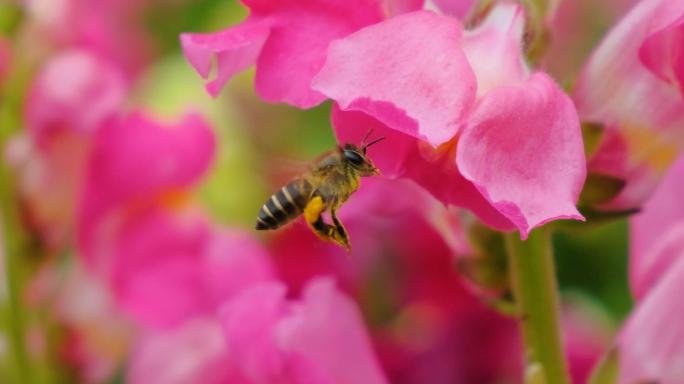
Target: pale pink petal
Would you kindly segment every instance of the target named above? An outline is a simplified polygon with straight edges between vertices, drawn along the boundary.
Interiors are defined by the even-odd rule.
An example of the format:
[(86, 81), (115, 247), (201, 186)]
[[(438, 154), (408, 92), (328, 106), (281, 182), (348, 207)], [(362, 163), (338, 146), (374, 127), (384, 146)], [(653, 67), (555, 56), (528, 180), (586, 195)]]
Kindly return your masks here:
[(432, 0), (432, 2), (436, 4), (439, 9), (446, 14), (454, 16), (462, 20), (468, 13), (471, 9), (474, 4), (475, 4), (475, 0)]
[(677, 86), (684, 97), (684, 13), (682, 16), (673, 23), (665, 28), (654, 33), (645, 39), (639, 50), (639, 56), (644, 65), (660, 78), (667, 82)]
[(684, 382), (684, 321), (684, 300), (680, 300), (684, 287), (684, 254), (680, 249), (680, 253), (667, 270), (650, 289), (628, 320), (618, 339), (618, 351), (620, 362), (619, 384), (628, 384), (640, 382), (656, 382), (662, 384), (678, 384)]
[(382, 383), (386, 382), (374, 356), (360, 314), (352, 301), (337, 291), (331, 281), (325, 279), (313, 281), (306, 286), (302, 300), (288, 301), (285, 297), (285, 286), (276, 283), (256, 285), (226, 303), (221, 312), (226, 340), (231, 357), (237, 368), (250, 383), (309, 383), (313, 384), (352, 383)]
[(684, 195), (684, 157), (681, 158), (674, 164), (651, 197), (644, 206), (640, 214), (633, 216), (630, 222), (630, 281), (633, 292), (637, 298), (643, 298), (651, 287), (662, 277), (680, 255), (684, 245), (684, 205), (681, 200)]
[(466, 32), (463, 41), (463, 49), (476, 77), (477, 85), (477, 94), (479, 98), (493, 88), (499, 86), (518, 85), (524, 82), (530, 74), (522, 54), (522, 40), (525, 23), (525, 16), (522, 6), (516, 3), (506, 2), (501, 2), (492, 9), (483, 23), (473, 30)]
[(68, 50), (48, 61), (38, 74), (29, 91), (24, 113), (27, 127), (39, 145), (44, 146), (56, 135), (62, 133), (76, 133), (86, 137), (92, 135), (106, 120), (116, 116), (123, 105), (126, 87), (122, 74), (109, 63), (86, 51), (78, 50)]
[(247, 383), (238, 378), (229, 363), (230, 359), (222, 334), (220, 323), (215, 318), (206, 317), (193, 319), (176, 328), (168, 330), (143, 330), (137, 339), (132, 351), (126, 370), (126, 381), (134, 384), (141, 383), (178, 384), (182, 383), (233, 384)]
[(286, 358), (277, 348), (274, 341), (274, 327), (286, 313), (285, 288), (282, 284), (276, 283), (255, 285), (228, 302), (221, 310), (221, 315), (225, 338), (228, 347), (231, 352), (231, 357), (237, 367), (251, 383), (262, 384), (281, 381), (286, 374)]
[(389, 127), (417, 138), (423, 139), (436, 146), (449, 140), (458, 132), (461, 122), (474, 100), (476, 83), (473, 73), (460, 46), (462, 27), (455, 19), (425, 11), (420, 11), (398, 16), (376, 25), (367, 28), (331, 44), (326, 63), (313, 81), (313, 87), (339, 103), (342, 109), (362, 111), (374, 117)]
[(278, 324), (276, 331), (277, 342), (285, 353), (290, 354), (309, 362), (307, 369), (315, 368), (330, 378), (329, 383), (347, 384), (364, 383), (371, 384), (388, 382), (384, 377), (373, 351), (360, 313), (356, 305), (351, 299), (337, 291), (334, 283), (331, 279), (321, 278), (311, 281), (303, 293), (302, 302), (297, 304), (290, 315)]
[[(632, 10), (608, 35), (593, 54), (583, 69), (577, 82), (573, 95), (581, 120), (602, 124), (605, 130), (603, 139), (596, 153), (589, 162), (589, 171), (607, 175), (627, 181), (626, 185), (615, 198), (600, 208), (619, 210), (637, 208), (646, 200), (670, 165), (676, 160), (678, 152), (684, 145), (684, 111), (681, 93), (674, 87), (664, 82), (643, 64), (639, 57), (639, 51), (644, 41), (654, 33), (671, 25), (684, 14), (684, 2), (664, 0), (644, 0), (637, 4)], [(652, 62), (656, 59), (651, 57), (648, 61)]]
[(265, 282), (274, 278), (275, 272), (270, 261), (270, 256), (262, 244), (249, 234), (233, 230), (221, 230), (215, 229), (211, 240), (206, 246), (203, 256), (201, 273), (207, 295), (215, 306), (236, 295), (244, 289), (258, 282)]
[(586, 173), (583, 144), (578, 118), (572, 102), (548, 76), (538, 72), (522, 87), (500, 87), (490, 91), (480, 102), (470, 117), (469, 122), (458, 142), (456, 163), (465, 178), (471, 181), (487, 200), (502, 214), (515, 224), (523, 239), (534, 228), (552, 220), (566, 218), (583, 219), (575, 207)]
[(266, 20), (253, 21), (248, 20), (239, 25), (219, 32), (202, 34), (184, 33), (180, 35), (180, 41), (185, 56), (199, 74), (205, 79), (209, 79), (213, 60), (216, 60), (216, 73), (213, 79), (207, 83), (207, 91), (213, 96), (217, 96), (227, 81), (237, 73), (256, 63), (257, 58), (270, 32), (270, 23)]

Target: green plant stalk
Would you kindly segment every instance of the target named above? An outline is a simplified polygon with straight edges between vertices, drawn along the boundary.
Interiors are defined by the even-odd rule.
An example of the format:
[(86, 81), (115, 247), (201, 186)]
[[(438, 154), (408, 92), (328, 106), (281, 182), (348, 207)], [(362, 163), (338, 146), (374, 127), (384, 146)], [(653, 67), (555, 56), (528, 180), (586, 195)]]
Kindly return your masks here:
[[(15, 62), (0, 91), (0, 232), (0, 252), (3, 257), (8, 309), (5, 321), (10, 338), (11, 370), (15, 382), (24, 383), (32, 383), (32, 378), (26, 346), (26, 318), (21, 296), (24, 272), (20, 259), (24, 256), (25, 234), (22, 228), (13, 172), (5, 160), (6, 145), (20, 127), (19, 114), (26, 76), (29, 66), (23, 63)], [(22, 13), (18, 12), (9, 27), (3, 22), (3, 31), (9, 37), (17, 33), (21, 20)]]
[(29, 365), (25, 343), (26, 337), (24, 326), (25, 318), (21, 301), (21, 280), (22, 272), (18, 260), (21, 254), (21, 248), (20, 232), (17, 227), (18, 212), (12, 195), (13, 184), (10, 180), (7, 166), (3, 164), (0, 168), (0, 211), (2, 215), (2, 241), (4, 257), (6, 281), (9, 307), (7, 323), (11, 342), (11, 350), (13, 358), (15, 379), (21, 383), (31, 382), (29, 371)]
[(506, 239), (509, 263), (509, 273), (523, 340), (527, 367), (536, 367), (541, 366), (542, 372), (535, 375), (537, 383), (541, 374), (546, 384), (570, 384), (560, 331), (560, 303), (549, 230), (542, 227), (532, 232), (526, 241), (521, 241), (517, 234), (507, 234)]

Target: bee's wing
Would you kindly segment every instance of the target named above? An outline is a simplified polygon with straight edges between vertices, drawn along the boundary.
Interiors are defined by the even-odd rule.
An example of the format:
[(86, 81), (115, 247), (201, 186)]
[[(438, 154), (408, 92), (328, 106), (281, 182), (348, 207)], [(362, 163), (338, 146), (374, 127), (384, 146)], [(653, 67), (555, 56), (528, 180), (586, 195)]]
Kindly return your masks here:
[(264, 167), (266, 170), (266, 174), (269, 180), (271, 180), (276, 184), (285, 184), (289, 181), (295, 178), (300, 177), (311, 172), (314, 164), (311, 160), (307, 160), (288, 157), (279, 157), (269, 157)]

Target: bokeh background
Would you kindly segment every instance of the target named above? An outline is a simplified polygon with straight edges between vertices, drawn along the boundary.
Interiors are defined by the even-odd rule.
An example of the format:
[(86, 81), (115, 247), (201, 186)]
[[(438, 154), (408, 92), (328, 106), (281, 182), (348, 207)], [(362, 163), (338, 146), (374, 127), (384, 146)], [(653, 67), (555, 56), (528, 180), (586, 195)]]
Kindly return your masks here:
[[(216, 138), (216, 152), (208, 170), (189, 188), (189, 198), (216, 226), (246, 232), (268, 250), (278, 275), (295, 297), (314, 275), (336, 275), (337, 285), (357, 302), (384, 372), (396, 383), (517, 383), (521, 357), (496, 343), (517, 346), (502, 340), (515, 337), (515, 323), (497, 310), (491, 295), (483, 293), (464, 276), (459, 249), (447, 246), (416, 211), (406, 227), (388, 224), (394, 203), (403, 212), (401, 200), (380, 198), (393, 189), (385, 186), (379, 193), (363, 195), (364, 181), (355, 206), (346, 207), (352, 241), (359, 244), (350, 255), (314, 239), (301, 222), (276, 233), (258, 233), (252, 230), (257, 211), (266, 198), (291, 177), (297, 164), (308, 161), (337, 144), (330, 126), (330, 103), (304, 111), (287, 106), (263, 103), (253, 92), (254, 68), (237, 75), (216, 99), (205, 93), (203, 81), (181, 55), (179, 33), (215, 31), (240, 22), (248, 13), (239, 2), (223, 0), (151, 0), (108, 2), (65, 0), (31, 0), (0, 3), (0, 44), (7, 59), (0, 71), (0, 128), (5, 152), (2, 193), (6, 239), (5, 258), (12, 257), (2, 272), (3, 290), (0, 299), (0, 382), (18, 382), (20, 366), (13, 336), (19, 318), (32, 382), (42, 383), (65, 382), (143, 382), (137, 374), (134, 352), (148, 330), (114, 303), (111, 316), (100, 318), (97, 325), (76, 321), (59, 311), (60, 303), (88, 300), (80, 295), (91, 288), (72, 289), (83, 267), (74, 235), (68, 233), (56, 242), (41, 234), (51, 221), (41, 222), (32, 216), (37, 196), (53, 194), (49, 188), (28, 193), (22, 187), (30, 170), (22, 161), (21, 140), (27, 140), (27, 106), (30, 87), (47, 62), (72, 49), (98, 52), (123, 72), (127, 86), (125, 111), (141, 110), (161, 121), (173, 121), (187, 111), (196, 111), (207, 120)], [(575, 332), (569, 344), (574, 377), (581, 383), (595, 360), (601, 355), (633, 306), (627, 283), (628, 223), (623, 217), (581, 225), (562, 225), (553, 240), (566, 321)], [(592, 48), (632, 2), (623, 1), (566, 0), (558, 6), (553, 39), (538, 65), (553, 74), (560, 83), (569, 86)], [(179, 364), (175, 357), (158, 353), (158, 367)], [(106, 26), (90, 36), (84, 17)], [(65, 16), (71, 6), (84, 8), (87, 15)], [(455, 212), (469, 227), (478, 227), (467, 213)], [(485, 244), (501, 241), (498, 234), (485, 233)], [(198, 348), (182, 348), (186, 360)], [(56, 205), (73, 208), (77, 204), (66, 200)], [(478, 237), (465, 229), (466, 243)], [(195, 372), (183, 377), (192, 383)], [(404, 244), (412, 236), (418, 236), (412, 244)], [(103, 324), (116, 318), (116, 326)]]

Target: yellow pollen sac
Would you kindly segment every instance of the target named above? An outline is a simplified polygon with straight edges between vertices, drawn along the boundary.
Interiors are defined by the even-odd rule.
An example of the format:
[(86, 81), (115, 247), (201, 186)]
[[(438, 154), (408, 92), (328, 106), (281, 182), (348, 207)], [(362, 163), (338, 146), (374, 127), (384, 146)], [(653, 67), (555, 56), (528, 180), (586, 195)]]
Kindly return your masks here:
[(310, 200), (306, 207), (304, 211), (305, 219), (308, 223), (312, 223), (316, 221), (325, 207), (322, 199), (319, 195)]

